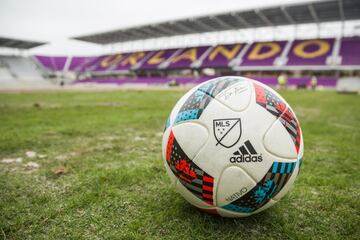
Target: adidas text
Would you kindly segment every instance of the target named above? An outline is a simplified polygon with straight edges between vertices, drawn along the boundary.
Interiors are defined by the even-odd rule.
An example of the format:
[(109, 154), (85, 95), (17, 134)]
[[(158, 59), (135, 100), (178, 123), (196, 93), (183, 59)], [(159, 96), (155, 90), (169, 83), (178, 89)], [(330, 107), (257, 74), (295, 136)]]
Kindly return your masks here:
[(233, 163), (251, 162), (261, 162), (263, 160), (262, 155), (241, 155), (239, 156), (234, 156), (230, 157), (230, 162)]

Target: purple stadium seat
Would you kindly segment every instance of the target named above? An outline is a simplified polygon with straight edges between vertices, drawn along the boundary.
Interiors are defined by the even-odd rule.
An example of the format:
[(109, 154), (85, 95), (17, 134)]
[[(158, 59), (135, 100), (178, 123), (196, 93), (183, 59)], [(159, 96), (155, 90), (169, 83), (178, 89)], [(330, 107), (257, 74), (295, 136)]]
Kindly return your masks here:
[(58, 71), (59, 71), (63, 70), (67, 59), (67, 57), (52, 57), (53, 64), (55, 69)]
[[(153, 51), (122, 53), (89, 57), (73, 57), (68, 70), (78, 72), (95, 72), (118, 71), (134, 69), (144, 70), (151, 69), (158, 69), (162, 67), (169, 69), (194, 68), (219, 67), (230, 67), (229, 65), (243, 50), (246, 44), (227, 44), (229, 45), (208, 46), (179, 49), (169, 49)], [(335, 39), (311, 39), (309, 40), (295, 40), (290, 47), (287, 57), (286, 66), (326, 66), (327, 59), (332, 53)], [(244, 54), (240, 63), (239, 67), (268, 67), (275, 66), (274, 61), (282, 54), (287, 42), (285, 41), (276, 41), (272, 42), (256, 42), (250, 45)], [(360, 38), (346, 38), (341, 41), (340, 55), (342, 58), (342, 65), (360, 65)], [(67, 58), (65, 57), (35, 56), (38, 61), (46, 68), (53, 71), (59, 71), (63, 70)], [(161, 65), (167, 61), (168, 65)]]
[[(214, 47), (207, 46), (179, 49), (170, 49), (151, 51), (127, 53), (86, 57), (77, 56), (72, 58), (67, 70), (77, 72), (113, 72), (127, 70), (144, 70), (165, 68), (170, 69), (220, 67), (228, 67), (232, 60), (236, 59), (240, 53), (244, 55), (238, 67), (257, 67), (261, 70), (262, 67), (275, 67), (274, 61), (283, 54), (287, 41), (278, 41), (276, 42), (256, 42), (252, 44), (247, 48), (246, 52), (242, 53), (246, 44), (232, 44), (213, 46)], [(309, 40), (296, 40), (292, 42), (286, 57), (287, 61), (285, 66), (320, 66), (327, 66), (327, 58), (332, 55), (335, 39), (311, 39)], [(198, 84), (211, 78), (206, 76), (194, 77), (185, 77), (140, 77), (135, 79), (127, 77), (115, 79), (111, 78), (91, 79), (76, 81), (75, 84), (84, 83), (115, 84), (120, 85), (130, 83), (138, 83), (151, 85), (162, 84), (166, 84), (175, 79), (180, 85), (191, 84)], [(360, 38), (343, 38), (339, 53), (342, 60), (341, 65), (350, 66), (360, 65)], [(64, 69), (67, 57), (38, 56), (34, 57), (47, 69), (53, 71), (60, 71)], [(305, 86), (309, 85), (310, 77), (302, 77), (296, 78), (292, 77), (288, 79), (289, 86)], [(332, 87), (336, 87), (336, 78), (332, 77), (318, 77), (318, 86)], [(253, 78), (262, 82), (268, 85), (277, 85), (277, 76), (263, 77), (254, 76)]]
[(221, 45), (215, 46), (212, 50), (206, 57), (203, 61), (201, 66), (204, 67), (226, 67), (229, 65), (230, 61), (234, 59), (240, 52), (245, 45), (246, 44), (229, 44), (227, 45)]
[(190, 68), (192, 64), (198, 60), (205, 52), (209, 47), (207, 45), (206, 47), (202, 47), (186, 48), (184, 49), (180, 52), (175, 57), (171, 59), (170, 64), (167, 69), (186, 68)]
[(250, 67), (259, 66), (273, 66), (274, 62), (275, 59), (280, 56), (284, 47), (286, 43), (285, 41), (279, 41), (277, 42), (257, 42), (252, 44), (245, 54), (245, 55), (242, 62), (239, 66), (252, 66)]
[(359, 37), (357, 38), (346, 38), (342, 39), (342, 42), (340, 50), (340, 56), (342, 56), (342, 65), (360, 65), (360, 39)]
[(326, 61), (327, 57), (331, 55), (334, 43), (334, 39), (315, 39), (311, 40), (298, 40), (294, 41), (289, 52), (287, 66), (296, 66), (317, 65), (326, 65)]
[(54, 71), (59, 71), (63, 70), (64, 67), (66, 62), (67, 57), (58, 57), (42, 56), (38, 56), (40, 55), (34, 57), (43, 65), (43, 66), (49, 70)]
[(88, 57), (72, 57), (71, 62), (69, 66), (69, 70), (72, 71), (76, 71), (79, 67), (80, 66), (85, 62)]
[(150, 52), (146, 59), (140, 67), (140, 69), (157, 69), (161, 63), (162, 64), (164, 62), (174, 54), (177, 49), (169, 49), (165, 50), (161, 50)]
[(47, 56), (41, 56), (38, 55), (34, 57), (38, 60), (38, 62), (42, 64), (43, 67), (49, 70), (55, 71), (54, 70), (54, 68), (52, 64), (51, 57)]

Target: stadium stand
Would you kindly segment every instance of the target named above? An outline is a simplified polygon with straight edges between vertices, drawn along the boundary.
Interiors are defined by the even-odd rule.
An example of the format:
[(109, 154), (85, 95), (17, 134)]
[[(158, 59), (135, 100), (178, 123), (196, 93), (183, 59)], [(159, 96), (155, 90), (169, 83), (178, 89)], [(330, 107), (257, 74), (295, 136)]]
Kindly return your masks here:
[[(329, 34), (327, 38), (307, 39), (290, 39), (279, 41), (238, 43), (210, 46), (202, 46), (154, 50), (150, 51), (125, 52), (108, 55), (89, 57), (74, 57), (71, 61), (69, 70), (75, 72), (79, 79), (76, 83), (89, 83), (93, 82), (114, 84), (143, 83), (152, 84), (171, 83), (175, 80), (179, 84), (197, 83), (207, 77), (209, 69), (213, 76), (226, 75), (241, 75), (250, 76), (270, 85), (276, 85), (279, 74), (287, 74), (289, 85), (300, 87), (306, 86), (312, 78), (316, 78), (319, 85), (326, 87), (334, 87), (338, 79), (343, 76), (356, 76), (360, 69), (360, 39), (351, 34), (344, 37), (343, 29), (338, 29), (338, 34)], [(321, 1), (295, 3), (287, 5), (228, 12), (228, 13), (215, 14), (133, 27), (76, 37), (73, 39), (99, 44), (129, 43), (133, 41), (185, 35), (233, 30), (252, 29), (265, 27), (274, 28), (278, 26), (288, 25), (297, 26), (310, 23), (319, 26), (323, 23), (332, 22), (342, 23), (342, 28), (347, 20), (360, 20), (360, 2), (356, 0), (327, 0)]]
[[(47, 86), (51, 83), (49, 81), (45, 80), (41, 66), (37, 65), (35, 61), (31, 57), (27, 57), (11, 55), (0, 55), (0, 81), (1, 87), (7, 88), (8, 87)], [(16, 39), (0, 37), (0, 47), (17, 49), (20, 50), (26, 50), (43, 45), (43, 42), (27, 41)]]
[(0, 81), (2, 87), (22, 87), (31, 86), (35, 87), (40, 86), (49, 86), (51, 83), (43, 77), (43, 72), (40, 67), (36, 65), (32, 58), (16, 56), (0, 56)]
[[(360, 38), (350, 38), (338, 39), (327, 39), (314, 39), (287, 41), (259, 42), (197, 47), (190, 48), (166, 49), (154, 51), (125, 53), (88, 57), (74, 57), (70, 58), (62, 57), (36, 56), (39, 62), (48, 70), (57, 71), (63, 70), (66, 61), (70, 61), (68, 70), (80, 74), (89, 74), (93, 76), (88, 79), (78, 81), (74, 83), (101, 83), (122, 85), (131, 83), (152, 84), (165, 84), (173, 80), (180, 84), (194, 84), (209, 78), (205, 76), (192, 78), (178, 76), (174, 78), (168, 77), (142, 77), (140, 73), (155, 70), (164, 72), (168, 75), (184, 69), (191, 69), (201, 71), (206, 68), (227, 69), (234, 72), (243, 71), (260, 70), (282, 71), (291, 70), (340, 70), (349, 68), (354, 69), (360, 69), (360, 54), (354, 54), (360, 47)], [(289, 77), (289, 85), (306, 86), (310, 80), (311, 75), (299, 77)], [(325, 77), (318, 77), (318, 86), (336, 87), (336, 77)], [(270, 85), (277, 85), (277, 76), (260, 77), (255, 75), (253, 78)], [(122, 74), (130, 73), (141, 76), (137, 78), (122, 76), (116, 78), (116, 74)]]
[(19, 79), (26, 80), (30, 80), (43, 79), (42, 73), (41, 72), (36, 65), (30, 58), (14, 56), (1, 56), (1, 61), (6, 63), (10, 71), (14, 77)]
[[(327, 68), (340, 69), (344, 66), (350, 65), (359, 68), (360, 64), (360, 38), (345, 38), (344, 40), (336, 39), (318, 39), (287, 41), (257, 42), (248, 44), (242, 43), (236, 44), (172, 49), (144, 52), (121, 53), (110, 55), (105, 55), (94, 57), (72, 57), (69, 70), (77, 72), (111, 72), (137, 70), (158, 69), (173, 69), (206, 68), (210, 67), (217, 68), (233, 68), (238, 70), (251, 69), (263, 69), (267, 67), (282, 69), (290, 69), (295, 66), (298, 69), (307, 69), (311, 66), (325, 69)], [(64, 67), (67, 57), (35, 56), (45, 68), (55, 71), (61, 71)], [(334, 44), (339, 40), (340, 48), (339, 52), (334, 52)], [(330, 57), (337, 57), (341, 59), (337, 62), (329, 61)]]
[(65, 62), (66, 64), (67, 57), (59, 57), (41, 56), (35, 56), (35, 60), (36, 59), (42, 64), (45, 69), (52, 71), (60, 71), (64, 70)]
[[(38, 55), (26, 59), (22, 57), (2, 57), (2, 63), (0, 71), (0, 78), (7, 79), (42, 79), (42, 75), (48, 78), (59, 78), (58, 83), (64, 84), (65, 79), (70, 77), (74, 84), (108, 84), (119, 85), (130, 84), (163, 85), (171, 84), (176, 85), (196, 84), (212, 77), (224, 75), (238, 75), (249, 76), (269, 85), (276, 85), (279, 75), (286, 74), (289, 86), (306, 87), (309, 83), (311, 78), (316, 77), (318, 85), (334, 88), (342, 75), (353, 77), (360, 72), (360, 38), (340, 35), (330, 38), (298, 39), (261, 42), (242, 42), (229, 44), (176, 48), (129, 52), (122, 52), (97, 56), (54, 56)], [(329, 0), (317, 2), (304, 3), (205, 16), (160, 23), (78, 37), (74, 39), (101, 44), (107, 44), (162, 37), (167, 37), (199, 33), (204, 33), (234, 29), (243, 29), (312, 23), (317, 24), (334, 21), (341, 23), (350, 20), (360, 20), (360, 2), (356, 0)], [(27, 43), (23, 41), (0, 38), (0, 45), (24, 48), (29, 48), (43, 44), (34, 42)]]
[(12, 73), (10, 72), (8, 67), (1, 59), (0, 57), (0, 79), (3, 83), (3, 81), (8, 81), (14, 79), (14, 77)]
[(353, 66), (356, 68), (358, 68), (360, 64), (360, 46), (359, 41), (360, 43), (360, 38), (345, 38), (341, 40), (343, 41), (342, 42), (339, 55), (341, 56), (341, 64), (344, 66)]
[(85, 57), (73, 57), (72, 56), (70, 65), (68, 69), (69, 71), (80, 72), (82, 71), (81, 67), (87, 65), (88, 61), (89, 61), (93, 58)]

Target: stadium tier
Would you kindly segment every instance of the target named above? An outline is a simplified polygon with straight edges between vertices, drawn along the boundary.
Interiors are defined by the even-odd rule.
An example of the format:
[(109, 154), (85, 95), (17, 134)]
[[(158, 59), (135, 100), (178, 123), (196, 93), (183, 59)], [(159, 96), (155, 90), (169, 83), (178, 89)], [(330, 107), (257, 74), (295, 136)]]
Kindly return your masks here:
[(52, 84), (49, 81), (45, 79), (43, 75), (43, 71), (40, 66), (37, 65), (31, 58), (18, 56), (0, 56), (0, 88), (24, 87), (29, 86), (33, 87), (44, 86), (48, 86)]
[(64, 68), (67, 58), (68, 57), (56, 57), (40, 56), (36, 56), (36, 58), (47, 70), (54, 71), (62, 71)]
[(360, 60), (360, 51), (359, 38), (343, 38), (339, 54), (342, 58), (341, 64), (344, 65), (351, 65), (349, 66), (355, 65), (359, 65), (360, 63), (359, 58)]
[(346, 38), (342, 39), (318, 39), (287, 41), (257, 42), (250, 44), (241, 43), (237, 44), (184, 48), (142, 52), (122, 53), (92, 57), (74, 57), (70, 58), (64, 57), (36, 56), (36, 59), (47, 69), (51, 71), (71, 71), (80, 73), (89, 72), (119, 72), (133, 70), (170, 69), (207, 68), (232, 68), (236, 70), (240, 70), (293, 69), (339, 69), (349, 67), (357, 69), (360, 67), (360, 38)]

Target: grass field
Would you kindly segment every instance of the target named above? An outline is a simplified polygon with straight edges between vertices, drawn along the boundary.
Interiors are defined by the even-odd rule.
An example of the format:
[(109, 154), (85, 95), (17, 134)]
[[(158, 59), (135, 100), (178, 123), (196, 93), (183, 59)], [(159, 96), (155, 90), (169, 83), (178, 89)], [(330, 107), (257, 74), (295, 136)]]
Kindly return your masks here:
[[(305, 139), (305, 154), (301, 172), (292, 190), (275, 206), (257, 215), (242, 219), (225, 219), (200, 212), (185, 201), (171, 186), (161, 158), (161, 143), (162, 127), (173, 105), (184, 92), (178, 91), (113, 91), (109, 92), (71, 92), (7, 94), (0, 93), (0, 159), (22, 157), (22, 162), (0, 163), (0, 239), (213, 239), (320, 239), (360, 239), (360, 97), (355, 95), (339, 95), (333, 92), (323, 92), (289, 91), (281, 93), (293, 107), (299, 118)], [(30, 158), (25, 156), (25, 151), (34, 151), (44, 156)]]

